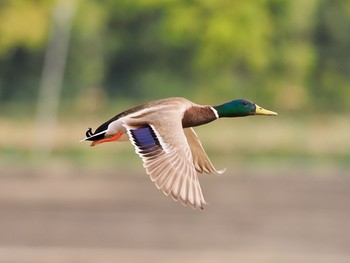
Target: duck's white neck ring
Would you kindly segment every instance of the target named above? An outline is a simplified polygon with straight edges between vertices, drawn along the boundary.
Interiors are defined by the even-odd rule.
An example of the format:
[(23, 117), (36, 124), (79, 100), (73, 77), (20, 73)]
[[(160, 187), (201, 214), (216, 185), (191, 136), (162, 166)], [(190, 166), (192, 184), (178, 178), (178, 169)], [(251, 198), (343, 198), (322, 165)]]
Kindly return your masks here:
[(217, 111), (214, 107), (210, 107), (214, 114), (217, 120), (219, 117), (220, 117)]

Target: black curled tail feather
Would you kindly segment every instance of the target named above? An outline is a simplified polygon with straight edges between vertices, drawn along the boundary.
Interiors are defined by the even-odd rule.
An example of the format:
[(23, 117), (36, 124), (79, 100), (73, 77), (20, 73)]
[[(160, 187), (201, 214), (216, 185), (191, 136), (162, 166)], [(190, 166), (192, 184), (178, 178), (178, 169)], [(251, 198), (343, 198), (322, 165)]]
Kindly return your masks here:
[(104, 138), (104, 135), (107, 130), (110, 123), (117, 120), (121, 117), (125, 116), (126, 115), (130, 112), (134, 112), (135, 110), (131, 109), (133, 110), (126, 111), (121, 113), (117, 115), (111, 119), (100, 125), (93, 133), (91, 128), (88, 128), (88, 129), (85, 134), (86, 134), (86, 140), (89, 141), (95, 141)]
[(84, 140), (91, 141), (95, 141), (101, 139), (105, 138), (104, 137), (105, 132), (99, 132), (98, 129), (93, 133), (91, 128), (88, 128), (88, 129), (85, 134), (86, 134), (86, 139)]
[(90, 137), (94, 135), (92, 131), (92, 128), (88, 128), (88, 130), (86, 132), (86, 137)]

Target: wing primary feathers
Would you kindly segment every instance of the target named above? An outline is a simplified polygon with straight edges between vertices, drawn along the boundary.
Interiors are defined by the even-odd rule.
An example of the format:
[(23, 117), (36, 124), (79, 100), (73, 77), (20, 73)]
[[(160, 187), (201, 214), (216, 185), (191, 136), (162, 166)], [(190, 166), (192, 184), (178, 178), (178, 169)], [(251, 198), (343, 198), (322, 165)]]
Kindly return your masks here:
[[(155, 125), (148, 125), (137, 127), (125, 125), (131, 142), (135, 147), (136, 153), (140, 156), (143, 161), (143, 165), (147, 173), (158, 189), (162, 190), (164, 194), (171, 197), (175, 200), (180, 202), (184, 205), (188, 205), (194, 208), (198, 208), (203, 209), (203, 205), (206, 204), (201, 191), (197, 175), (196, 170), (200, 170), (206, 172), (213, 171), (212, 167), (208, 167), (200, 161), (197, 161), (199, 156), (196, 156), (196, 162), (193, 158), (189, 145), (186, 150), (182, 150), (181, 145), (187, 141), (184, 135), (182, 141), (170, 141), (166, 134), (164, 134), (164, 130), (157, 130)], [(181, 126), (181, 131), (183, 130)]]

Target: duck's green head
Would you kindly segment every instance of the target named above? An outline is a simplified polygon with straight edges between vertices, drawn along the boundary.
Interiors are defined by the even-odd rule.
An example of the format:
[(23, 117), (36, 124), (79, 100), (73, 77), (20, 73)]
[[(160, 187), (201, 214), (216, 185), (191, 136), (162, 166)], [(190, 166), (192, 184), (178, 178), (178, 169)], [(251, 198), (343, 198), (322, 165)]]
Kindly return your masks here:
[(277, 113), (275, 112), (264, 109), (263, 108), (248, 100), (244, 99), (237, 99), (218, 106), (214, 106), (214, 108), (217, 112), (220, 118), (223, 117), (241, 117), (253, 115), (258, 115), (277, 116)]

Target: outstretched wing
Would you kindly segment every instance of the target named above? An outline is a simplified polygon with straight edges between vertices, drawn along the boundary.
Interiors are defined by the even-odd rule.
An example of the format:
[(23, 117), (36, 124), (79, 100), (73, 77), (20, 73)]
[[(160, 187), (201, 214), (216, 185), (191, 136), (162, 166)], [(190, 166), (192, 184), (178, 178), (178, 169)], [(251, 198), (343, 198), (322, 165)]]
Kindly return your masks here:
[[(141, 157), (147, 173), (158, 188), (162, 190), (166, 195), (170, 195), (173, 199), (178, 200), (184, 205), (188, 204), (195, 208), (197, 207), (203, 209), (203, 204), (206, 204), (202, 192), (198, 179), (191, 151), (182, 126), (180, 122), (173, 121), (165, 126), (159, 125), (154, 125), (148, 124), (141, 127), (135, 127), (124, 124), (128, 132), (131, 143), (135, 146), (136, 153)], [(207, 166), (198, 166), (205, 168)]]
[(186, 137), (191, 150), (194, 165), (196, 170), (201, 173), (215, 174), (219, 175), (225, 172), (225, 169), (221, 170), (216, 170), (206, 153), (197, 135), (193, 129), (191, 128), (185, 128), (184, 131)]

